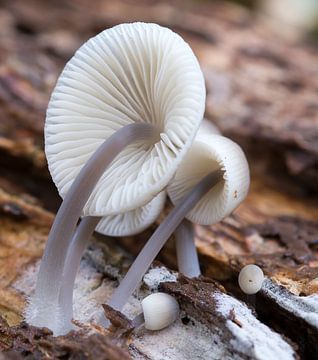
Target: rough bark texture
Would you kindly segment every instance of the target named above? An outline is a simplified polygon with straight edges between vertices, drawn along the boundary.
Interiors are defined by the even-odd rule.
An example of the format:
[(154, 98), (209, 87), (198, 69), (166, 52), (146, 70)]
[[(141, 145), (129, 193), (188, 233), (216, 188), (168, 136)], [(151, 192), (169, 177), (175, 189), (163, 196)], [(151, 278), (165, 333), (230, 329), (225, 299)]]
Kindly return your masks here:
[[(309, 44), (291, 44), (272, 35), (262, 24), (259, 19), (240, 7), (210, 2), (152, 1), (52, 0), (1, 0), (0, 5), (0, 301), (0, 347), (4, 358), (123, 359), (175, 359), (318, 358), (318, 214), (316, 185), (318, 178), (318, 76), (317, 49)], [(47, 170), (43, 147), (43, 130), (46, 106), (57, 77), (67, 60), (80, 44), (99, 31), (118, 23), (135, 20), (152, 21), (170, 27), (181, 34), (190, 44), (198, 56), (204, 72), (208, 91), (206, 117), (217, 124), (225, 135), (232, 137), (245, 149), (251, 166), (252, 178), (251, 190), (247, 199), (233, 215), (213, 227), (196, 227), (196, 241), (205, 278), (190, 280), (164, 270), (149, 272), (144, 283), (124, 313), (131, 318), (139, 312), (139, 299), (158, 288), (175, 296), (181, 304), (181, 316), (175, 325), (161, 332), (151, 334), (142, 327), (132, 330), (130, 320), (105, 310), (115, 326), (108, 332), (89, 324), (94, 308), (103, 311), (101, 306), (132, 260), (123, 248), (135, 255), (156, 226), (133, 238), (117, 240), (97, 236), (85, 255), (76, 289), (75, 314), (80, 330), (56, 339), (48, 330), (31, 328), (21, 322), (27, 298), (33, 290), (37, 268), (52, 221), (60, 200)], [(244, 297), (237, 286), (237, 276), (240, 269), (250, 262), (263, 267), (267, 279), (261, 292), (255, 297)], [(175, 268), (174, 244), (172, 238), (159, 258), (166, 265)], [(248, 337), (249, 328), (258, 329), (254, 338)], [(168, 205), (162, 217), (170, 210)]]
[(29, 326), (23, 323), (19, 326), (15, 327), (8, 327), (3, 321), (0, 325), (0, 330), (1, 334), (5, 333), (5, 338), (3, 335), (0, 340), (0, 350), (14, 349), (9, 352), (10, 356), (14, 356), (19, 359), (26, 357), (34, 359), (51, 358), (65, 359), (69, 358), (76, 359), (121, 359), (125, 360), (130, 358), (127, 350), (124, 350), (122, 346), (118, 346), (118, 340), (117, 342), (110, 337), (99, 333), (89, 334), (89, 329), (80, 330), (76, 332), (72, 332), (65, 336), (61, 337), (53, 337), (51, 332), (47, 329), (41, 329)]

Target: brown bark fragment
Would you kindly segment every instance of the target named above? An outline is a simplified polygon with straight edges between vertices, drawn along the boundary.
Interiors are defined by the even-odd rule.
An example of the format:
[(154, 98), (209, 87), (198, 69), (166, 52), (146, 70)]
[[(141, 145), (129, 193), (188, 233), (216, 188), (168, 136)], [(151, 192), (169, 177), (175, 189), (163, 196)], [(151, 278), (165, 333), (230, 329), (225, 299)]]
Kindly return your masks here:
[(115, 334), (116, 337), (120, 338), (122, 337), (126, 337), (133, 331), (134, 327), (132, 321), (128, 319), (125, 315), (109, 306), (106, 304), (102, 304), (106, 318), (110, 321), (112, 326), (110, 329), (111, 332)]
[(23, 323), (15, 327), (8, 327), (2, 319), (0, 326), (0, 351), (9, 351), (10, 356), (15, 355), (24, 355), (17, 358), (24, 358), (30, 356), (34, 359), (70, 359), (89, 359), (104, 360), (130, 359), (128, 352), (122, 345), (118, 346), (115, 339), (101, 333), (89, 334), (89, 329), (85, 329), (75, 332), (71, 332), (65, 336), (53, 337), (51, 331), (47, 329), (41, 329), (33, 327)]

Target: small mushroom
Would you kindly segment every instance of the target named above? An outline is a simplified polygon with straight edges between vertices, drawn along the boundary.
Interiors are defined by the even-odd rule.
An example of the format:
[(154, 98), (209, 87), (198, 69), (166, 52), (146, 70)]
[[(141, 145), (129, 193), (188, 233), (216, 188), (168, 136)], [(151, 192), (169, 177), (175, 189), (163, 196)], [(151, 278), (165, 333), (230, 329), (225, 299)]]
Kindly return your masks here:
[[(153, 234), (137, 257), (119, 286), (114, 292), (108, 304), (117, 310), (121, 310), (138, 285), (148, 268), (167, 240), (181, 223), (185, 217), (191, 221), (201, 224), (212, 224), (221, 220), (235, 209), (246, 196), (249, 188), (249, 168), (243, 152), (239, 146), (232, 141), (219, 135), (211, 134), (202, 135), (198, 136), (179, 167), (174, 178), (168, 186), (168, 192), (175, 207), (163, 221)], [(198, 262), (197, 255), (193, 245), (191, 249), (185, 248), (185, 254), (190, 254), (192, 257), (190, 262)], [(181, 264), (187, 274), (188, 257), (186, 255)], [(193, 235), (187, 244), (193, 242)]]
[(173, 203), (178, 204), (184, 195), (189, 192), (196, 182), (212, 169), (222, 169), (224, 173), (223, 179), (206, 194), (193, 208), (185, 217), (190, 221), (183, 221), (176, 232), (176, 237), (177, 255), (179, 271), (189, 277), (195, 277), (200, 275), (200, 271), (196, 249), (194, 243), (194, 233), (191, 222), (203, 225), (211, 225), (217, 223), (227, 216), (243, 201), (247, 194), (249, 186), (249, 171), (247, 162), (244, 153), (238, 145), (229, 139), (217, 134), (207, 134), (199, 133), (196, 138), (189, 152), (179, 167), (174, 178), (168, 187), (168, 193)]
[(178, 168), (174, 178), (169, 184), (168, 189), (168, 194), (174, 204), (178, 204), (183, 196), (202, 178), (211, 171), (221, 168), (224, 173), (223, 180), (207, 193), (186, 216), (188, 220), (201, 225), (210, 225), (218, 222), (231, 213), (245, 198), (248, 192), (249, 186), (249, 167), (245, 156), (242, 150), (236, 143), (229, 139), (220, 135), (214, 134), (201, 135), (197, 136), (188, 153)]
[[(45, 150), (51, 175), (63, 200), (52, 227), (41, 263), (35, 291), (27, 310), (26, 319), (31, 325), (48, 327), (56, 334), (66, 333), (71, 328), (65, 319), (65, 302), (59, 297), (67, 254), (76, 242), (76, 237), (72, 239), (78, 221), (81, 216), (103, 217), (132, 211), (148, 203), (164, 189), (174, 174), (177, 167), (190, 147), (202, 119), (205, 103), (205, 89), (203, 76), (196, 58), (187, 43), (179, 36), (170, 30), (155, 24), (133, 23), (119, 25), (104, 31), (86, 42), (75, 54), (67, 64), (57, 82), (48, 107), (45, 128)], [(96, 219), (90, 222), (87, 218), (83, 225), (92, 226)]]
[(261, 290), (263, 284), (264, 278), (264, 274), (262, 270), (259, 266), (252, 264), (243, 267), (239, 273), (238, 282), (241, 289), (245, 294), (251, 295), (255, 294), (259, 291)]
[(168, 294), (160, 292), (156, 293), (153, 293), (142, 300), (141, 304), (143, 312), (144, 320), (146, 329), (154, 331), (155, 330), (160, 330), (167, 327), (173, 323), (177, 319), (180, 310), (179, 305), (175, 298)]

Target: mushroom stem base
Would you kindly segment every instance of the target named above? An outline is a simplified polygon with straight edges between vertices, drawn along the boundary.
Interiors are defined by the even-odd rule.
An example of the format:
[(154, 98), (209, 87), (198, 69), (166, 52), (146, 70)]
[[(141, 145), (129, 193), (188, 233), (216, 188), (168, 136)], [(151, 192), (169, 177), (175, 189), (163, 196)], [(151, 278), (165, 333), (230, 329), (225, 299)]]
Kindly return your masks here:
[(199, 277), (201, 274), (197, 251), (195, 246), (194, 239), (194, 229), (192, 223), (186, 219), (184, 219), (175, 231), (177, 260), (179, 272), (190, 278)]
[[(52, 310), (56, 304), (56, 311), (64, 312), (64, 304), (59, 304), (59, 298), (63, 276), (64, 268), (68, 252), (71, 247), (71, 240), (77, 224), (83, 209), (96, 184), (107, 168), (119, 153), (127, 146), (137, 140), (144, 139), (152, 139), (158, 132), (152, 125), (143, 123), (134, 123), (125, 126), (119, 129), (102, 144), (94, 153), (83, 167), (73, 182), (56, 216), (49, 235), (47, 243), (41, 263), (37, 281), (35, 293), (26, 312), (26, 320), (32, 325), (42, 327), (48, 327), (54, 331), (54, 334), (59, 335), (60, 333), (59, 324), (53, 329), (51, 319), (46, 311), (45, 304), (52, 304)], [(52, 311), (51, 317), (54, 317), (54, 311)], [(44, 304), (40, 307), (35, 304)]]
[(59, 302), (61, 307), (64, 311), (65, 321), (71, 323), (73, 315), (73, 291), (76, 277), (80, 264), (81, 259), (83, 254), (96, 227), (101, 218), (99, 217), (84, 217), (74, 233), (70, 247), (67, 256), (66, 262), (64, 267), (63, 280), (61, 286), (59, 298)]

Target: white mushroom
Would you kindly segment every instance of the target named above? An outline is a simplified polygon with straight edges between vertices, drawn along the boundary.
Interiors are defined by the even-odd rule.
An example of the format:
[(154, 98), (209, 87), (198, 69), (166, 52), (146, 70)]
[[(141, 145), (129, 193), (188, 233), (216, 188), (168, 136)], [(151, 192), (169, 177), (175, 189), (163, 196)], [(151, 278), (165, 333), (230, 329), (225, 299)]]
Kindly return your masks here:
[(261, 268), (256, 265), (252, 264), (248, 265), (247, 265), (242, 268), (239, 274), (238, 281), (240, 287), (243, 292), (249, 295), (255, 294), (259, 291), (261, 290), (264, 279), (264, 274)]
[[(177, 205), (196, 183), (210, 171), (220, 168), (224, 171), (223, 179), (206, 194), (186, 216), (186, 218), (195, 223), (203, 225), (211, 225), (220, 221), (227, 216), (243, 201), (247, 194), (249, 186), (249, 173), (248, 164), (244, 155), (239, 146), (229, 139), (216, 134), (209, 134), (200, 132), (197, 136), (189, 152), (179, 167), (173, 180), (168, 187), (168, 193), (173, 203)], [(200, 271), (197, 254), (194, 243), (194, 233), (190, 222), (183, 222), (177, 230), (176, 235), (177, 256), (179, 271), (189, 277), (194, 277), (200, 275)]]
[(88, 41), (79, 49), (65, 67), (54, 90), (48, 107), (45, 129), (45, 149), (51, 175), (62, 197), (66, 195), (71, 185), (83, 166), (102, 143), (119, 129), (129, 124), (142, 123), (151, 125), (155, 131), (155, 138), (151, 138), (146, 142), (136, 142), (123, 149), (120, 154), (102, 174), (84, 207), (83, 214), (100, 216), (111, 215), (133, 210), (147, 203), (167, 185), (183, 155), (189, 148), (202, 119), (205, 103), (205, 93), (204, 80), (198, 62), (189, 46), (180, 36), (168, 29), (154, 24), (134, 23), (119, 25), (104, 31)]
[[(86, 42), (75, 54), (65, 67), (54, 90), (48, 107), (45, 128), (45, 149), (52, 178), (64, 200), (57, 214), (50, 233), (40, 268), (35, 293), (30, 302), (26, 316), (28, 322), (33, 325), (49, 327), (56, 334), (64, 333), (71, 327), (70, 313), (66, 314), (65, 299), (61, 298), (60, 289), (66, 275), (64, 267), (67, 255), (74, 247), (78, 257), (83, 246), (76, 240), (83, 233), (89, 234), (97, 223), (98, 217), (114, 215), (134, 210), (150, 202), (168, 183), (191, 144), (202, 119), (205, 102), (205, 90), (203, 77), (198, 63), (190, 48), (181, 37), (166, 28), (154, 24), (134, 23), (119, 25), (103, 32)], [(94, 217), (82, 220), (82, 226), (72, 239), (78, 219), (81, 215)]]
[(142, 300), (141, 304), (143, 312), (145, 324), (145, 328), (149, 330), (160, 330), (172, 324), (177, 318), (179, 314), (179, 305), (175, 298), (168, 294), (159, 292), (158, 293), (154, 293), (148, 296)]
[(202, 134), (197, 136), (190, 150), (179, 167), (174, 178), (168, 186), (168, 194), (174, 204), (178, 204), (183, 196), (189, 192), (198, 181), (210, 172), (220, 168), (224, 172), (223, 181), (220, 182), (207, 193), (185, 217), (195, 223), (202, 225), (210, 225), (218, 222), (231, 213), (244, 199), (248, 193), (249, 185), (249, 169), (247, 161), (243, 152), (239, 146), (231, 140), (225, 137), (214, 134), (210, 134), (204, 135)]

